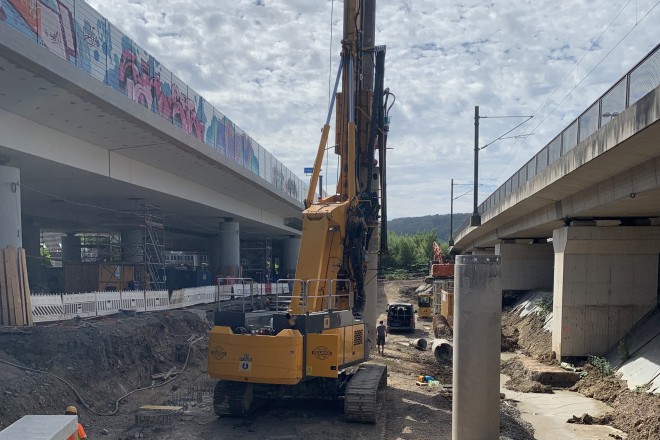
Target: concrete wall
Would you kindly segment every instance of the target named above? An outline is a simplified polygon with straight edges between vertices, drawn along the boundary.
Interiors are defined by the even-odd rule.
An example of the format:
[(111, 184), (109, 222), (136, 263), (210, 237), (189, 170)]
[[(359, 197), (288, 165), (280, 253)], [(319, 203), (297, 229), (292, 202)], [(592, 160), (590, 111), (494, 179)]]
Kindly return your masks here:
[(554, 231), (553, 240), (555, 259), (553, 308), (554, 318), (552, 340), (552, 346), (558, 357), (575, 356), (601, 355), (614, 345), (637, 321), (657, 305), (658, 277), (658, 261), (660, 249), (660, 227), (607, 227), (583, 226), (561, 228)]
[(549, 243), (513, 243), (503, 242), (495, 246), (495, 254), (501, 255), (501, 281), (503, 290), (521, 290), (544, 289), (553, 289), (553, 274), (554, 256), (553, 245)]

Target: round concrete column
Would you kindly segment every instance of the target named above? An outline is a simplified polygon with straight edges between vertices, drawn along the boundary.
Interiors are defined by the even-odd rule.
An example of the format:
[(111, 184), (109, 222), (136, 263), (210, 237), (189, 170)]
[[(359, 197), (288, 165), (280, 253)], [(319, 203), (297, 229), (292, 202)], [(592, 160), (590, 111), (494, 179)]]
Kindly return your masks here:
[(219, 275), (222, 277), (241, 277), (240, 264), (240, 246), (239, 223), (232, 221), (219, 222), (218, 262), (219, 266)]
[(0, 249), (4, 249), (8, 246), (12, 246), (16, 248), (22, 247), (21, 207), (20, 178), (20, 170), (17, 168), (0, 165), (0, 208), (0, 245)]
[(453, 367), (452, 430), (452, 440), (492, 439), (499, 439), (500, 415), (500, 400), (499, 396), (501, 335), (501, 273), (499, 256), (489, 256), (463, 255), (456, 258), (455, 275)]
[(283, 270), (282, 277), (290, 278), (294, 278), (296, 272), (299, 253), (300, 248), (301, 238), (296, 236), (285, 239), (283, 242)]
[(77, 263), (81, 262), (81, 238), (73, 234), (68, 234), (62, 237), (62, 261), (65, 263)]
[(127, 229), (121, 231), (121, 260), (125, 263), (138, 264), (144, 262), (144, 246), (142, 232), (140, 229)]
[(36, 292), (41, 288), (41, 268), (42, 264), (41, 253), (41, 239), (39, 226), (29, 219), (23, 218), (22, 228), (23, 236), (23, 247), (26, 253), (26, 260), (28, 272), (28, 278), (31, 291)]

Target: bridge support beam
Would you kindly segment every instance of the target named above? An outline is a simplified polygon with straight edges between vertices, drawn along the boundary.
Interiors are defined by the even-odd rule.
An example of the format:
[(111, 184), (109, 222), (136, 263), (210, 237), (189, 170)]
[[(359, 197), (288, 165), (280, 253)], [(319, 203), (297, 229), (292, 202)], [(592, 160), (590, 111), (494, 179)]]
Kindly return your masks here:
[(298, 260), (301, 240), (300, 237), (293, 236), (284, 240), (282, 245), (283, 251), (283, 267), (281, 272), (281, 276), (287, 278), (295, 278), (295, 274)]
[(220, 277), (241, 277), (240, 264), (240, 226), (238, 222), (227, 220), (219, 224), (219, 234), (212, 253), (214, 258), (212, 258), (216, 275)]
[(657, 305), (658, 283), (658, 264), (660, 248), (660, 227), (608, 227), (581, 226), (556, 229), (553, 233), (553, 241), (555, 256), (552, 347), (558, 358), (573, 356), (602, 355), (622, 338), (636, 322)]
[(76, 233), (69, 233), (66, 235), (62, 236), (61, 240), (62, 244), (62, 263), (79, 263), (82, 261), (81, 250), (81, 237), (74, 234)]
[(20, 171), (18, 168), (0, 165), (0, 249), (10, 246), (17, 248), (22, 247), (21, 207)]
[(520, 243), (503, 241), (495, 246), (495, 254), (501, 256), (501, 277), (503, 290), (514, 290), (553, 289), (553, 272), (554, 256), (553, 245), (549, 243)]
[(29, 285), (32, 292), (39, 292), (41, 287), (42, 281), (41, 271), (42, 263), (41, 257), (40, 228), (35, 222), (28, 218), (23, 217), (22, 226), (23, 244), (26, 254), (26, 259)]

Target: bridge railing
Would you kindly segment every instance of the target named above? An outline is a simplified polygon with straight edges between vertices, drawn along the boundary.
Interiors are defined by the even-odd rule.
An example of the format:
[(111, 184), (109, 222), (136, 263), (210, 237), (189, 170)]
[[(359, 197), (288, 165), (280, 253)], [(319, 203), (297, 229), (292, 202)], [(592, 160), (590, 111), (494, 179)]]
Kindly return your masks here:
[[(137, 104), (146, 107), (169, 122), (205, 143), (212, 149), (219, 152), (276, 187), (281, 192), (301, 202), (305, 199), (309, 186), (288, 169), (263, 147), (156, 59), (85, 2), (81, 0), (60, 0), (56, 2), (45, 0), (4, 0), (0, 9), (0, 19), (41, 45), (103, 83), (125, 95)], [(232, 70), (232, 65), (225, 65), (226, 70)], [(200, 70), (194, 63), (190, 69)], [(177, 36), (175, 32), (164, 38)], [(215, 76), (221, 76), (223, 72), (216, 72)]]
[[(585, 111), (515, 173), (483, 202), (478, 209), (479, 213), (483, 215), (504, 200), (526, 182), (531, 180), (546, 168), (573, 149), (578, 144), (614, 119), (623, 111), (660, 85), (660, 45), (658, 45)], [(456, 230), (455, 235), (458, 235), (470, 225), (469, 216)]]

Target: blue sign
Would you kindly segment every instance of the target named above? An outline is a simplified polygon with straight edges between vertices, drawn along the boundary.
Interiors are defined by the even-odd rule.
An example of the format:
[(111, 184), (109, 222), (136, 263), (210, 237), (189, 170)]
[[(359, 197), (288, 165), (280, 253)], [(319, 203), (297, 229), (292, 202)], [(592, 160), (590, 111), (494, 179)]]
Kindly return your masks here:
[(304, 172), (305, 174), (309, 174), (313, 173), (313, 167), (306, 167), (304, 168)]

